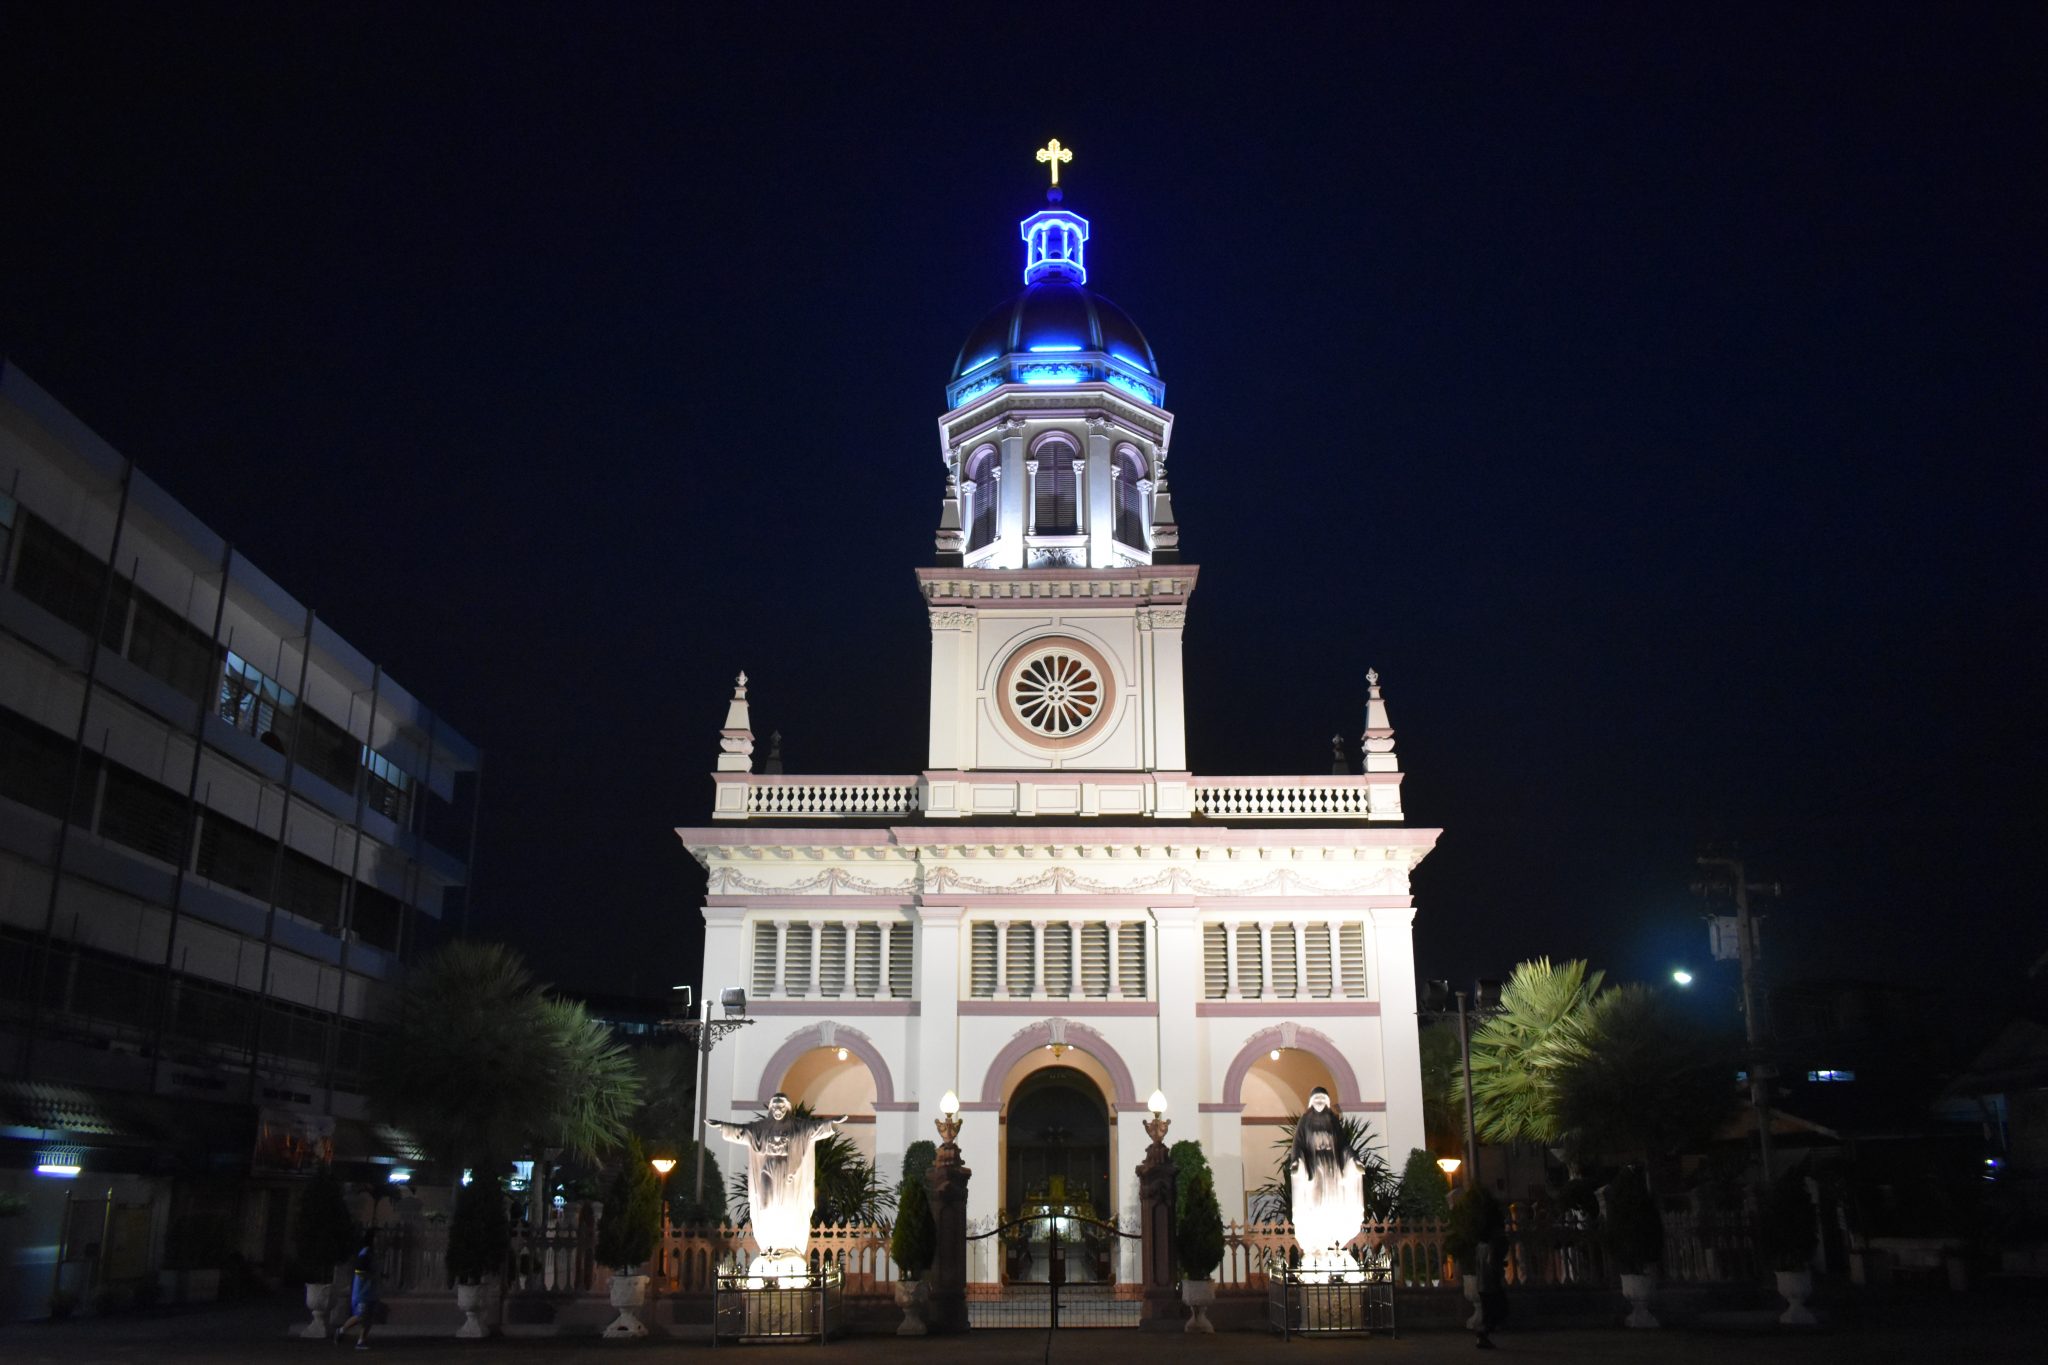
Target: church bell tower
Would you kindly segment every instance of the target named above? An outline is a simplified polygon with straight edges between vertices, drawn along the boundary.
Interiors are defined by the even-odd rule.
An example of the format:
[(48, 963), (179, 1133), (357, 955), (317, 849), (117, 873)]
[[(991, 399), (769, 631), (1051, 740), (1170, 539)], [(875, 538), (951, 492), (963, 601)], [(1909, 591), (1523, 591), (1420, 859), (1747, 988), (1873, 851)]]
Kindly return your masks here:
[[(1198, 570), (1182, 562), (1165, 469), (1172, 427), (1155, 353), (1128, 313), (1088, 287), (1089, 221), (1063, 205), (1058, 168), (1073, 156), (1055, 140), (1036, 154), (1053, 171), (1047, 206), (1022, 219), (1023, 289), (988, 313), (968, 336), (954, 368), (938, 433), (946, 480), (933, 567), (917, 571), (933, 629), (929, 763), (935, 816), (976, 814), (972, 807), (944, 808), (947, 772), (1082, 770), (1183, 774), (1186, 766), (1182, 684), (1182, 630)], [(1165, 809), (1080, 811), (1076, 814), (1177, 814)], [(1172, 804), (1180, 783), (1147, 786), (1169, 795), (1146, 800)]]

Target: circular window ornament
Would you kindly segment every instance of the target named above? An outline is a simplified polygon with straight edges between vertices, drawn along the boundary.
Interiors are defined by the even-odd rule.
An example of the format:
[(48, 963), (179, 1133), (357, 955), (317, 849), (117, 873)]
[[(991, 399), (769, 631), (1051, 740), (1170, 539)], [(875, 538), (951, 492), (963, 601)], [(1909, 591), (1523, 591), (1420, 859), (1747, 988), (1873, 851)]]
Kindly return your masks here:
[(1006, 724), (1024, 741), (1039, 748), (1064, 748), (1083, 742), (1098, 732), (1114, 701), (1114, 686), (1107, 662), (1097, 650), (1072, 638), (1057, 637), (1034, 641), (1012, 656), (999, 677), (998, 709)]

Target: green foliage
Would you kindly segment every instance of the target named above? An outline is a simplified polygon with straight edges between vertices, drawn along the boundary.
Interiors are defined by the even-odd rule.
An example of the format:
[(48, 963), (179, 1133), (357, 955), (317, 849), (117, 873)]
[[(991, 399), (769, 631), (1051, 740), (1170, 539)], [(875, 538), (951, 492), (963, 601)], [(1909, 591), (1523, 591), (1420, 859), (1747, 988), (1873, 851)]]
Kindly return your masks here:
[(1188, 1200), (1196, 1175), (1211, 1176), (1211, 1195), (1213, 1199), (1213, 1173), (1197, 1140), (1181, 1140), (1170, 1144), (1169, 1155), (1176, 1171), (1176, 1200), (1174, 1217), (1176, 1228), (1186, 1219), (1189, 1207)]
[(446, 1262), (449, 1278), (456, 1283), (478, 1283), (504, 1269), (509, 1249), (510, 1229), (503, 1196), (494, 1180), (479, 1174), (470, 1185), (459, 1188), (449, 1226)]
[(904, 1154), (901, 1171), (903, 1180), (915, 1180), (922, 1183), (925, 1174), (936, 1161), (937, 1146), (932, 1140), (918, 1140), (909, 1144)]
[[(1380, 1151), (1367, 1121), (1340, 1114), (1337, 1119), (1344, 1143), (1363, 1167), (1365, 1216), (1380, 1222), (1391, 1216), (1398, 1190), (1390, 1169)], [(1251, 1217), (1258, 1222), (1292, 1221), (1291, 1155), (1299, 1114), (1286, 1120), (1274, 1145), (1279, 1155), (1274, 1175), (1250, 1192)]]
[(0, 1218), (20, 1216), (27, 1212), (27, 1202), (25, 1198), (12, 1192), (0, 1191)]
[(1396, 1212), (1401, 1218), (1418, 1219), (1440, 1219), (1447, 1215), (1449, 1208), (1449, 1183), (1431, 1152), (1418, 1148), (1411, 1150), (1406, 1160), (1396, 1199)]
[(453, 1167), (497, 1170), (508, 1158), (552, 1146), (591, 1156), (616, 1147), (638, 1102), (638, 1077), (622, 1049), (578, 1003), (547, 998), (515, 952), (501, 945), (458, 940), (417, 963), (404, 988), (398, 1021), (373, 1059), (369, 1096), (376, 1114), (415, 1137), (435, 1158)]
[(1211, 1175), (1206, 1160), (1192, 1167), (1179, 1196), (1180, 1209), (1175, 1234), (1175, 1251), (1183, 1277), (1194, 1280), (1206, 1280), (1215, 1272), (1224, 1254), (1223, 1225)]
[(1483, 1244), (1501, 1245), (1505, 1238), (1505, 1221), (1504, 1212), (1497, 1198), (1483, 1187), (1475, 1186), (1462, 1190), (1451, 1205), (1445, 1232), (1445, 1251), (1458, 1262), (1461, 1274), (1479, 1274), (1478, 1248)]
[(1440, 1022), (1423, 1027), (1419, 1032), (1419, 1046), (1426, 1145), (1437, 1152), (1462, 1151), (1464, 1146), (1464, 1115), (1460, 1047), (1455, 1023)]
[(620, 1165), (604, 1202), (595, 1251), (598, 1260), (619, 1273), (628, 1273), (651, 1257), (660, 1237), (660, 1183), (637, 1138), (627, 1138)]
[[(906, 1173), (899, 1192), (895, 1225), (891, 1233), (890, 1254), (900, 1273), (906, 1279), (917, 1279), (930, 1269), (936, 1254), (937, 1230), (922, 1170), (911, 1174), (911, 1154), (907, 1152), (905, 1162)], [(933, 1147), (932, 1143), (922, 1143), (926, 1147)]]
[(1765, 1246), (1776, 1270), (1796, 1270), (1810, 1267), (1818, 1239), (1818, 1230), (1813, 1203), (1806, 1187), (1806, 1170), (1801, 1166), (1785, 1172), (1772, 1182), (1764, 1212), (1763, 1227)]
[(1608, 1248), (1621, 1274), (1643, 1274), (1660, 1261), (1663, 1253), (1663, 1231), (1661, 1215), (1640, 1167), (1630, 1166), (1622, 1169), (1608, 1187), (1603, 1231)]
[[(1519, 964), (1504, 987), (1499, 1010), (1471, 1028), (1471, 1070), (1477, 1134), (1482, 1140), (1499, 1143), (1526, 1141), (1555, 1146), (1562, 1132), (1557, 1096), (1559, 1077), (1586, 1056), (1591, 1006), (1598, 996), (1605, 976), (1578, 960), (1554, 966), (1544, 958)], [(1458, 1104), (1462, 1106), (1462, 1067), (1454, 1070), (1452, 1082)]]
[(698, 1143), (683, 1141), (661, 1144), (676, 1155), (677, 1163), (668, 1181), (669, 1217), (678, 1224), (703, 1225), (721, 1223), (726, 1216), (723, 1173), (714, 1150), (708, 1144), (704, 1150), (704, 1196), (701, 1202), (694, 1196)]
[(1709, 1141), (1738, 1107), (1741, 1097), (1733, 1079), (1740, 1062), (1731, 1042), (1706, 1033), (1686, 1019), (1666, 996), (1641, 985), (1607, 991), (1593, 1000), (1586, 1013), (1583, 1052), (1557, 1074), (1555, 1085), (1557, 1138), (1575, 1155), (1607, 1161), (1654, 1160), (1697, 1148)]
[(332, 1278), (334, 1267), (351, 1256), (359, 1245), (357, 1228), (347, 1209), (341, 1184), (324, 1166), (302, 1190), (293, 1226), (292, 1257), (303, 1282), (323, 1283)]

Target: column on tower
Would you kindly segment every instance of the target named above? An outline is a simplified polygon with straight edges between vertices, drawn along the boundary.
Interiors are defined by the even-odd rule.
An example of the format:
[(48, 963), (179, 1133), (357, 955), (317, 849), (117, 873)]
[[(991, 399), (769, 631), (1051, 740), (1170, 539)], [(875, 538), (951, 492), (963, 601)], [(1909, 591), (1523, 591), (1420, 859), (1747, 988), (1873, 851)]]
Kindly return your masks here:
[(1084, 478), (1080, 478), (1080, 488), (1085, 498), (1085, 525), (1088, 531), (1089, 565), (1098, 568), (1110, 567), (1114, 563), (1111, 547), (1115, 516), (1114, 487), (1110, 429), (1107, 422), (1100, 418), (1090, 418), (1087, 425), (1088, 436)]
[(998, 539), (1004, 548), (993, 562), (995, 567), (1021, 568), (1025, 564), (1024, 539), (1027, 515), (1027, 505), (1032, 493), (1032, 481), (1025, 470), (1025, 430), (1022, 418), (1010, 417), (1003, 425), (1000, 441)]
[(1419, 1035), (1413, 953), (1413, 907), (1379, 907), (1371, 910), (1374, 957), (1370, 979), (1378, 986), (1378, 1021), (1386, 1106), (1384, 1133), (1388, 1152), (1402, 1152), (1425, 1145), (1420, 1074), (1412, 1060), (1419, 1056)]

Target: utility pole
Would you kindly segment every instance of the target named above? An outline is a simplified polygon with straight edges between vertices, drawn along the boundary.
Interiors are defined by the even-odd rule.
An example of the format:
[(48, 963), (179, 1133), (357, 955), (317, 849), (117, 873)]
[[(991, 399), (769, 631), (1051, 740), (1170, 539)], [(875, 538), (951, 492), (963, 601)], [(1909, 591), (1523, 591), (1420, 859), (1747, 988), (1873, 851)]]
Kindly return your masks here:
[(1471, 1073), (1471, 1052), (1468, 1021), (1467, 992), (1460, 989), (1456, 994), (1462, 1064), (1467, 1157), (1465, 1171), (1465, 1186), (1468, 1191), (1480, 1187), (1480, 1151), (1476, 1135), (1475, 1110)]
[(1698, 865), (1723, 869), (1732, 883), (1737, 912), (1737, 945), (1752, 1108), (1757, 1124), (1762, 1185), (1767, 1189), (1772, 1179), (1772, 1149), (1770, 1127), (1769, 1085), (1776, 1068), (1764, 1057), (1762, 1049), (1762, 1027), (1757, 1006), (1758, 938), (1749, 900), (1750, 890), (1776, 895), (1780, 888), (1775, 884), (1748, 884), (1744, 862), (1738, 857), (1703, 856), (1697, 859)]

